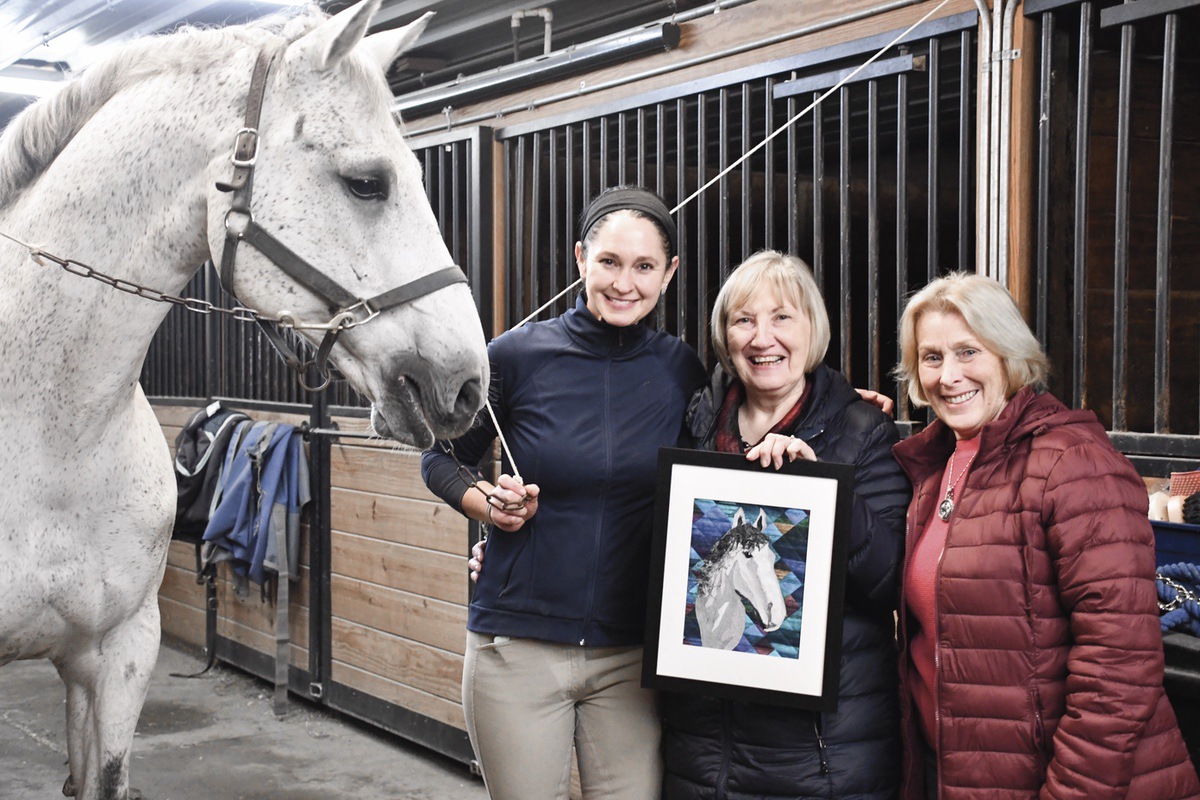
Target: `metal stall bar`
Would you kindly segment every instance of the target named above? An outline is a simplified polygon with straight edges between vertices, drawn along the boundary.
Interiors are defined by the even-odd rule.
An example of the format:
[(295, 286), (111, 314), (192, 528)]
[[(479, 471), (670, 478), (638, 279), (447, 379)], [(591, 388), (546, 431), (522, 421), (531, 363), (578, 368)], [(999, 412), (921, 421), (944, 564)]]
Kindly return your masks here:
[(850, 139), (851, 131), (850, 86), (843, 86), (839, 91), (839, 183), (838, 187), (839, 205), (839, 272), (838, 285), (839, 307), (839, 362), (841, 371), (848, 380), (854, 381), (851, 357), (851, 272), (850, 268), (851, 250), (851, 203), (850, 188), (851, 180)]
[(1034, 329), (1039, 342), (1045, 350), (1048, 342), (1049, 242), (1051, 131), (1051, 100), (1053, 88), (1053, 44), (1055, 36), (1054, 14), (1045, 14), (1042, 21), (1041, 40), (1039, 119), (1038, 130), (1038, 168), (1036, 184), (1036, 207), (1037, 223), (1035, 265), (1035, 298)]
[[(907, 73), (899, 73), (896, 78), (897, 91), (896, 112), (896, 197), (895, 221), (896, 227), (896, 320), (900, 319), (908, 293), (909, 241), (908, 197), (908, 121), (909, 109)], [(897, 408), (897, 419), (902, 423), (906, 423), (911, 419), (908, 398), (902, 383), (897, 380), (894, 384)]]
[(972, 166), (972, 154), (971, 121), (973, 117), (968, 99), (973, 85), (973, 75), (972, 66), (974, 62), (972, 45), (973, 31), (965, 30), (960, 33), (959, 105), (958, 180), (958, 251), (954, 269), (966, 269), (972, 262), (974, 224), (971, 218), (970, 207), (973, 201), (972, 180), (974, 173)]
[(731, 225), (729, 203), (729, 178), (725, 171), (730, 162), (729, 143), (730, 134), (729, 127), (730, 103), (728, 87), (718, 90), (717, 124), (718, 130), (717, 139), (718, 160), (717, 169), (722, 175), (717, 184), (717, 227), (718, 231), (717, 258), (719, 277), (716, 288), (724, 283), (730, 268), (730, 249), (729, 234)]
[(1075, 189), (1074, 194), (1074, 241), (1072, 314), (1074, 322), (1074, 355), (1072, 365), (1072, 406), (1082, 408), (1087, 403), (1086, 362), (1088, 345), (1086, 280), (1088, 271), (1086, 242), (1087, 228), (1091, 116), (1091, 71), (1093, 43), (1093, 2), (1083, 2), (1080, 7), (1079, 38), (1079, 51), (1075, 129), (1076, 141), (1074, 160)]
[(880, 352), (879, 289), (880, 243), (879, 176), (878, 152), (880, 147), (878, 81), (874, 80), (867, 83), (868, 95), (867, 199), (867, 324), (867, 388), (877, 391), (880, 387)]
[(1112, 428), (1115, 432), (1127, 430), (1127, 386), (1129, 279), (1130, 188), (1131, 98), (1135, 32), (1133, 24), (1124, 24), (1121, 30), (1120, 61), (1118, 86), (1115, 221), (1112, 334), (1113, 333)]
[[(776, 203), (775, 186), (776, 162), (776, 147), (767, 147), (764, 156), (764, 188), (763, 205), (766, 212), (764, 216), (763, 240), (769, 246), (775, 241), (774, 228)], [(775, 129), (776, 123), (773, 100), (776, 81), (768, 77), (765, 86), (763, 109), (764, 120), (763, 135), (768, 135)], [(790, 125), (786, 142), (792, 142), (792, 130)], [(796, 249), (789, 249), (788, 252), (795, 254)]]
[(1169, 432), (1170, 392), (1170, 308), (1172, 184), (1174, 176), (1174, 130), (1175, 76), (1177, 56), (1178, 16), (1173, 13), (1165, 16), (1162, 68), (1162, 83), (1156, 236), (1155, 303), (1154, 431), (1161, 434)]
[(927, 59), (928, 90), (927, 111), (927, 203), (926, 226), (927, 261), (927, 276), (929, 281), (935, 280), (939, 272), (939, 205), (938, 201), (940, 180), (938, 156), (940, 144), (939, 129), (939, 97), (938, 93), (940, 60), (940, 40), (930, 38), (928, 43), (929, 49)]

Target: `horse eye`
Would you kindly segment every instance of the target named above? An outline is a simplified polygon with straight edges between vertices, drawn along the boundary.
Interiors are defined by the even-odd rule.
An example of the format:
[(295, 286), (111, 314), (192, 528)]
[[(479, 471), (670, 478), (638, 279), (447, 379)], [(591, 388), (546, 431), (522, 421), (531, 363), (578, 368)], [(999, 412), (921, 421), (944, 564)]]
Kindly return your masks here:
[(743, 554), (745, 558), (749, 559), (753, 557), (752, 552), (749, 550), (745, 550), (744, 549)]
[(355, 197), (366, 200), (386, 200), (388, 195), (386, 183), (378, 178), (363, 178), (344, 178), (346, 186)]

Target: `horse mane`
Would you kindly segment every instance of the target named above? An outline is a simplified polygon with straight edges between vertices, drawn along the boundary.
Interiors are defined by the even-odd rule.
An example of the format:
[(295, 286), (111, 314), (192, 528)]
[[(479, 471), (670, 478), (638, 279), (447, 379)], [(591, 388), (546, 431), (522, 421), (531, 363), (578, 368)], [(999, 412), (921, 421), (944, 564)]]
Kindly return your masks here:
[(696, 571), (698, 582), (697, 595), (705, 593), (712, 581), (714, 574), (723, 560), (733, 551), (751, 549), (771, 544), (769, 538), (750, 523), (744, 523), (732, 528), (718, 539), (710, 553), (704, 559)]
[(40, 175), (98, 110), (118, 93), (143, 80), (168, 70), (183, 71), (202, 68), (227, 58), (233, 48), (239, 46), (262, 47), (276, 38), (286, 45), (316, 27), (327, 16), (314, 5), (292, 13), (279, 13), (242, 25), (223, 27), (183, 26), (169, 33), (140, 38), (129, 43), (88, 67), (68, 82), (54, 95), (33, 103), (12, 120), (0, 136), (0, 210), (11, 205), (21, 191)]

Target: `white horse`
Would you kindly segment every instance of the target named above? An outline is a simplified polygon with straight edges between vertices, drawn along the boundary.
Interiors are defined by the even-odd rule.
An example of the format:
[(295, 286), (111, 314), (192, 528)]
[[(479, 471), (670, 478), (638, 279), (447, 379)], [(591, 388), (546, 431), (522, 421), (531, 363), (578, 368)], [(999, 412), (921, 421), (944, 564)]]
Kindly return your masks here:
[(697, 570), (698, 580), (695, 608), (703, 646), (727, 650), (735, 648), (745, 632), (747, 617), (741, 597), (749, 601), (767, 632), (778, 630), (787, 615), (783, 596), (774, 568), (776, 557), (768, 538), (763, 532), (766, 520), (762, 509), (753, 525), (746, 523), (744, 511), (740, 506), (736, 511), (731, 529), (719, 539)]
[[(463, 432), (480, 406), (488, 377), (483, 335), (465, 280), (454, 268), (424, 194), (418, 162), (403, 141), (383, 72), (426, 24), (364, 37), (380, 0), (368, 0), (331, 18), (312, 8), (299, 17), (227, 29), (189, 30), (134, 43), (20, 115), (0, 138), (0, 233), (130, 282), (177, 294), (207, 257), (221, 261), (228, 228), (246, 240), (228, 266), (239, 301), (268, 315), (321, 323), (342, 331), (328, 357), (359, 391), (373, 400), (377, 432), (420, 446)], [(122, 800), (127, 797), (130, 747), (160, 642), (157, 592), (164, 570), (176, 495), (168, 446), (137, 381), (151, 339), (170, 306), (138, 298), (30, 258), (29, 249), (0, 238), (0, 426), (6, 440), (0, 452), (0, 660), (49, 657), (66, 684), (69, 775), (63, 792), (88, 800)], [(256, 248), (272, 251), (270, 230), (312, 270), (277, 266)], [(258, 92), (250, 90), (260, 52), (267, 69)], [(252, 169), (255, 194), (232, 190)]]

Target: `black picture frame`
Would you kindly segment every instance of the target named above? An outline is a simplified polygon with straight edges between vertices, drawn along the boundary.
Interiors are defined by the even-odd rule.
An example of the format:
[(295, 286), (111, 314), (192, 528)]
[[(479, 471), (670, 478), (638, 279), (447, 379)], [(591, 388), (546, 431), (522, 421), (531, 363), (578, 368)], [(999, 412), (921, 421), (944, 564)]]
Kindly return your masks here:
[(830, 712), (837, 706), (846, 563), (854, 474), (852, 465), (796, 460), (776, 470), (731, 454), (662, 447), (659, 452), (642, 684), (650, 688)]

